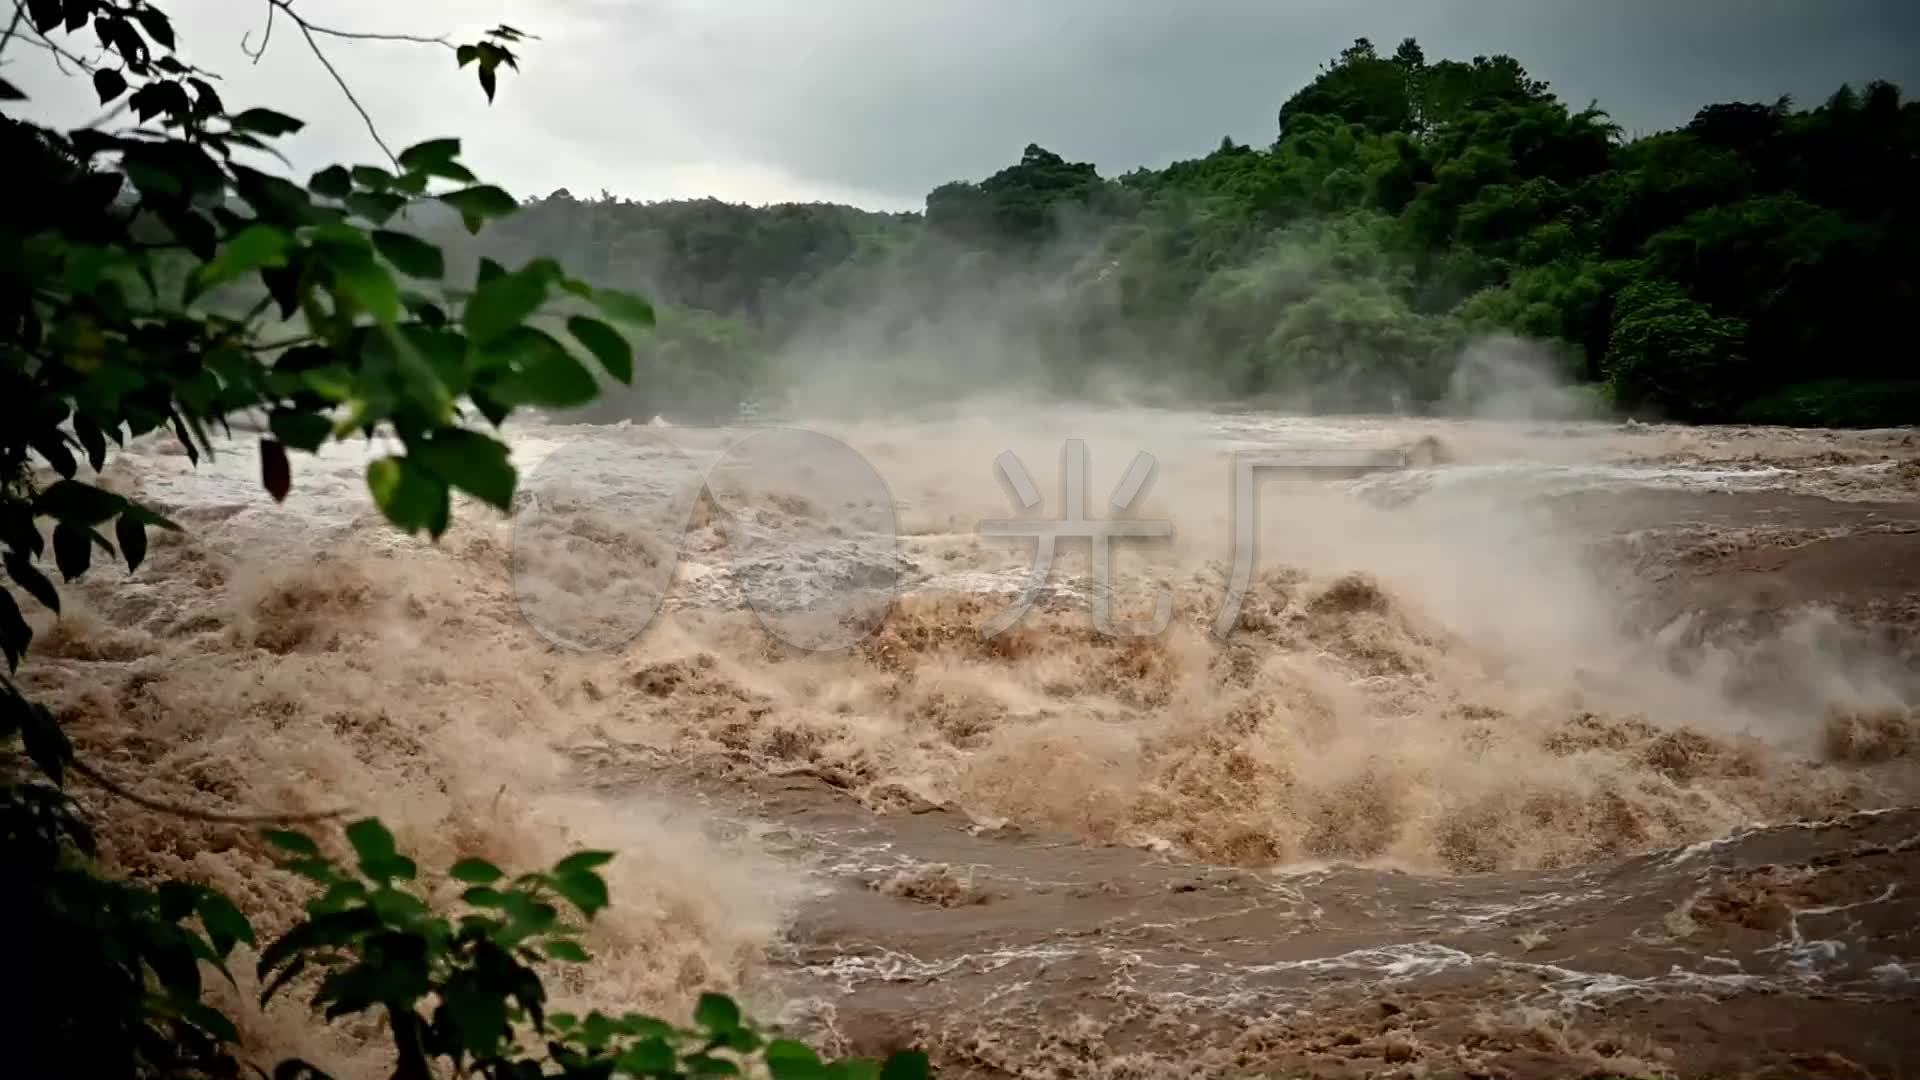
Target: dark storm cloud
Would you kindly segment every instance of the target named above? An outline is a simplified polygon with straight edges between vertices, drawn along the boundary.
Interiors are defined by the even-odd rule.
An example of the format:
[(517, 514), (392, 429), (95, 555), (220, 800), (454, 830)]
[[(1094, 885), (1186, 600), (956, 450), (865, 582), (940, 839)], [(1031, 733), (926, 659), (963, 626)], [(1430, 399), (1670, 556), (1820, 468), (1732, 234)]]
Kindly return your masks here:
[(1920, 88), (1920, 3), (1838, 2), (1511, 0), (1447, 3), (1104, 0), (903, 4), (895, 0), (846, 0), (835, 4), (774, 3), (675, 16), (645, 62), (665, 95), (716, 141), (821, 182), (865, 188), (910, 202), (944, 179), (977, 177), (1014, 160), (1030, 140), (1114, 172), (1208, 151), (1224, 135), (1263, 145), (1273, 138), (1277, 106), (1338, 50), (1362, 35), (1390, 50), (1401, 37), (1416, 36), (1432, 58), (1510, 52), (1576, 106), (1597, 98), (1629, 132), (1683, 123), (1701, 103), (1727, 99), (1823, 98), (1844, 80), (1893, 79)]
[[(815, 0), (547, 0), (538, 4), (505, 0), (335, 0), (327, 22), (363, 30), (472, 33), (502, 19), (542, 34), (491, 110), (444, 58), (401, 47), (356, 45), (334, 54), (394, 143), (462, 131), (477, 167), (522, 192), (609, 190), (635, 199), (711, 194), (742, 201), (821, 198), (913, 209), (931, 187), (950, 179), (982, 177), (1012, 162), (1032, 141), (1111, 174), (1208, 152), (1225, 135), (1261, 146), (1273, 139), (1277, 106), (1354, 37), (1367, 36), (1388, 51), (1404, 36), (1418, 37), (1430, 58), (1511, 53), (1576, 107), (1597, 98), (1630, 133), (1683, 123), (1701, 103), (1722, 100), (1822, 99), (1842, 82), (1889, 78), (1920, 93), (1920, 4), (1909, 0), (1428, 0), (957, 0)], [(237, 52), (242, 29), (257, 23), (259, 5), (231, 0), (177, 0), (172, 7), (197, 60), (229, 74), (228, 100), (286, 108), (316, 121), (293, 148), (297, 166), (369, 157), (366, 134), (296, 39), (279, 41), (267, 64), (252, 68)], [(42, 71), (26, 81), (39, 106), (66, 122), (85, 120), (91, 101), (85, 85)]]

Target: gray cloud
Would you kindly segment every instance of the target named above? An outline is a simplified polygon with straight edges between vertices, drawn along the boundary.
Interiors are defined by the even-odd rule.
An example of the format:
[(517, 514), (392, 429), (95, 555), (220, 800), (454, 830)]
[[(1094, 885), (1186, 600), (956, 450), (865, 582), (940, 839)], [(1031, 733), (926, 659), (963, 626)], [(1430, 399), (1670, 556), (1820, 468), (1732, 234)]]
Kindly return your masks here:
[[(1613, 0), (1432, 0), (1265, 0), (967, 0), (913, 5), (893, 0), (732, 0), (552, 0), (538, 5), (510, 0), (338, 0), (325, 9), (329, 25), (379, 31), (474, 33), (500, 20), (540, 34), (490, 110), (445, 54), (402, 45), (334, 42), (330, 53), (394, 144), (460, 131), (477, 168), (524, 194), (562, 188), (646, 199), (708, 194), (746, 202), (822, 198), (888, 208), (917, 208), (926, 190), (948, 179), (981, 177), (1013, 161), (1030, 141), (1113, 173), (1205, 153), (1224, 135), (1261, 146), (1272, 139), (1278, 104), (1357, 35), (1386, 47), (1415, 35), (1432, 58), (1510, 52), (1575, 106), (1596, 98), (1630, 131), (1671, 127), (1711, 100), (1822, 99), (1842, 82), (1889, 78), (1920, 92), (1920, 7), (1907, 0)], [(235, 0), (175, 0), (170, 6), (196, 61), (226, 74), (229, 102), (273, 105), (315, 121), (291, 146), (298, 167), (378, 156), (364, 131), (298, 37), (283, 22), (267, 61), (254, 67), (239, 52), (241, 33), (260, 26), (264, 6)], [(96, 112), (84, 82), (57, 78), (42, 56), (11, 48), (8, 78), (30, 91), (42, 116), (77, 124)]]

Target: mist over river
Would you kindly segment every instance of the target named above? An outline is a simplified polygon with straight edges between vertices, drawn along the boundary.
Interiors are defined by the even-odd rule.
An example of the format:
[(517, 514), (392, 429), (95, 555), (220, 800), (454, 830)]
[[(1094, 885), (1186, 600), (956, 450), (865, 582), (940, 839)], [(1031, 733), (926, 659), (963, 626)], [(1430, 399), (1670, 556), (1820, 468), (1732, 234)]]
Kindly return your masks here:
[[(104, 482), (179, 521), (129, 583), (96, 573), (37, 643), (22, 684), (53, 706), (91, 761), (143, 795), (215, 810), (358, 810), (384, 818), (423, 863), (540, 864), (577, 845), (612, 849), (612, 905), (586, 936), (598, 962), (556, 975), (556, 1004), (684, 1011), (702, 988), (736, 989), (758, 1013), (855, 1052), (919, 1042), (947, 1076), (1543, 1075), (1894, 1076), (1920, 1072), (1920, 939), (1920, 438), (1913, 430), (1852, 431), (980, 408), (959, 419), (756, 427), (511, 425), (522, 490), (512, 518), (466, 503), (438, 545), (398, 537), (365, 497), (366, 453), (341, 443), (295, 462), (293, 495), (277, 506), (262, 492), (248, 435), (194, 468), (172, 438), (152, 437), (112, 462)], [(305, 895), (244, 829), (159, 818), (101, 799), (110, 863), (219, 884), (271, 935), (289, 923)], [(1036, 541), (981, 535), (982, 522), (1060, 520), (1067, 440), (1084, 440), (1086, 518), (1169, 522), (1166, 538), (1113, 540), (1111, 572), (1097, 572), (1086, 540), (1063, 539), (1026, 616), (984, 634), (1028, 583)], [(1410, 468), (1335, 479), (1275, 474), (1258, 482), (1257, 558), (1230, 631), (1215, 633), (1234, 567), (1234, 455), (1317, 449), (1407, 451)], [(385, 1076), (377, 1031), (315, 1027), (292, 998), (263, 1013), (245, 976), (229, 1002), (258, 1057), (301, 1055), (346, 1076)], [(1156, 634), (1102, 633), (1095, 602), (1119, 625), (1167, 621)]]

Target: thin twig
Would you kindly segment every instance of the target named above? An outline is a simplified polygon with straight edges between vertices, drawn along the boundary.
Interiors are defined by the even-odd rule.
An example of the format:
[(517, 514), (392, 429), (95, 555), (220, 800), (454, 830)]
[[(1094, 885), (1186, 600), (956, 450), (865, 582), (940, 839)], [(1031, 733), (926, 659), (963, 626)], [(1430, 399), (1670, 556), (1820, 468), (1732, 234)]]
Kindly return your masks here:
[(219, 824), (284, 824), (311, 823), (337, 819), (350, 812), (345, 808), (319, 812), (295, 813), (220, 814), (170, 804), (134, 793), (75, 757), (66, 762), (67, 767), (109, 792), (149, 810), (189, 819)]
[(444, 35), (429, 37), (420, 35), (342, 31), (320, 26), (307, 21), (293, 11), (290, 0), (267, 0), (270, 7), (282, 9), (305, 30), (327, 36), (352, 40), (383, 40), (438, 45), (453, 51), (457, 51)]
[(241, 49), (243, 53), (250, 56), (256, 66), (265, 53), (270, 42), (276, 8), (273, 4), (269, 2), (267, 20), (261, 44), (257, 50), (249, 51), (247, 42), (249, 35), (243, 34)]
[(25, 15), (25, 5), (24, 0), (16, 0), (13, 15), (3, 36), (0, 36), (0, 55), (4, 54), (6, 48), (11, 42), (14, 37), (18, 27)]
[(19, 40), (34, 47), (41, 48), (54, 55), (56, 64), (63, 75), (70, 74), (61, 63), (62, 58), (78, 66), (81, 70), (90, 72), (94, 67), (91, 63), (61, 47), (35, 30), (34, 37), (19, 36)]
[(354, 94), (347, 83), (330, 62), (317, 42), (307, 24), (289, 11), (289, 15), (295, 19), (316, 58), (320, 61), (361, 117), (373, 139), (390, 161), (397, 167), (399, 163), (397, 157), (381, 137), (370, 115)]

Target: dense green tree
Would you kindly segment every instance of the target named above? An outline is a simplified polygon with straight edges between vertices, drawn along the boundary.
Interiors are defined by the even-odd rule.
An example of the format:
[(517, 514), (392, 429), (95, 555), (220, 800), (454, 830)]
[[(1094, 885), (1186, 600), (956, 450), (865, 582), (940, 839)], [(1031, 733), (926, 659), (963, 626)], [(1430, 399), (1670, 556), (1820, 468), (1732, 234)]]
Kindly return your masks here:
[(1616, 394), (1629, 403), (1645, 403), (1683, 419), (1722, 414), (1741, 391), (1741, 379), (1746, 363), (1741, 351), (1747, 340), (1747, 328), (1741, 320), (1715, 316), (1708, 306), (1695, 300), (1670, 281), (1640, 281), (1623, 290), (1616, 299), (1613, 331), (1605, 368)]

